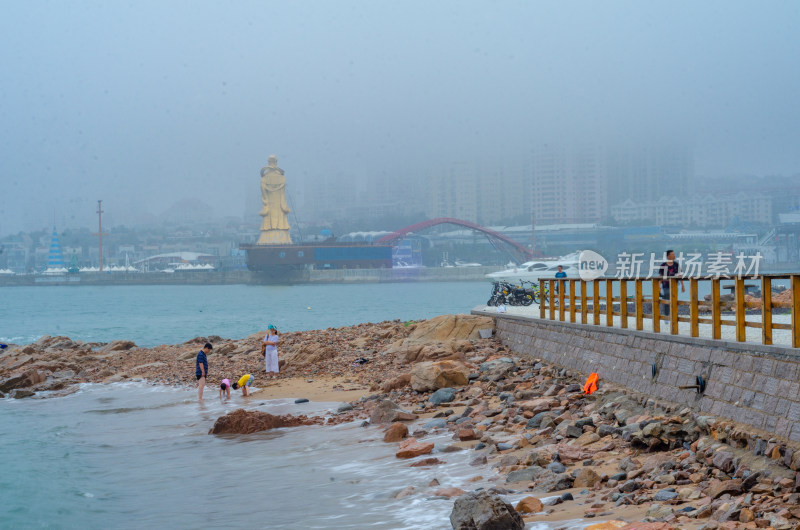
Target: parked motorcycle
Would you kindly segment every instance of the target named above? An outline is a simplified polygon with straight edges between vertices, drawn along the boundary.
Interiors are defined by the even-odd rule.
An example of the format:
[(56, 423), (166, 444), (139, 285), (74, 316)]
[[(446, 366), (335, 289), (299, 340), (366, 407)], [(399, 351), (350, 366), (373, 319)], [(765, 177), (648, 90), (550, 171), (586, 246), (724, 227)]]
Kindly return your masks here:
[(490, 298), (487, 303), (488, 306), (498, 306), (504, 304), (514, 306), (530, 306), (534, 301), (533, 296), (533, 292), (520, 286), (513, 285), (507, 282), (493, 282), (493, 290)]

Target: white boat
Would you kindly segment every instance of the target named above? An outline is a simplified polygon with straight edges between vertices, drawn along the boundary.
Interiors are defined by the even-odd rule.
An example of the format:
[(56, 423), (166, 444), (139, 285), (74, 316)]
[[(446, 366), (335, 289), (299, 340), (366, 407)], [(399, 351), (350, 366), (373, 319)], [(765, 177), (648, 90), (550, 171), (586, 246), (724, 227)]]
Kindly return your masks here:
[(579, 260), (580, 252), (576, 252), (568, 255), (556, 258), (545, 258), (511, 266), (504, 270), (487, 274), (484, 276), (491, 281), (501, 281), (518, 282), (522, 280), (533, 282), (537, 282), (541, 279), (553, 279), (558, 271), (558, 265), (562, 266), (562, 270), (566, 273), (567, 278), (579, 278)]

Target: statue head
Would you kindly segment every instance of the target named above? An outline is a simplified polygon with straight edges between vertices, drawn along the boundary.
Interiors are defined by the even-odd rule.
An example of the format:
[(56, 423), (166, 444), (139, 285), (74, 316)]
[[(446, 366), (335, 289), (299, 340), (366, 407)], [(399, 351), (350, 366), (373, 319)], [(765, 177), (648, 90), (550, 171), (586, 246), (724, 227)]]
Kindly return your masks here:
[(268, 173), (272, 173), (276, 172), (282, 175), (284, 174), (283, 170), (277, 166), (277, 156), (273, 155), (268, 156), (268, 166), (262, 168), (261, 173), (262, 178)]

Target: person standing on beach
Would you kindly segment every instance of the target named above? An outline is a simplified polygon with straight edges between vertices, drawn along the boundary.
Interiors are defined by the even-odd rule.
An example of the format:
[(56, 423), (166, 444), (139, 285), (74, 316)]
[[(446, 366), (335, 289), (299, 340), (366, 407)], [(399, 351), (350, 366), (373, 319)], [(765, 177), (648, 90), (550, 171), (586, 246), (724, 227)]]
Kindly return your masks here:
[(207, 342), (197, 355), (196, 360), (196, 378), (198, 382), (198, 397), (201, 402), (203, 399), (203, 393), (208, 373), (208, 366), (207, 355), (212, 349), (212, 344)]
[(262, 352), (265, 357), (265, 365), (268, 378), (276, 378), (279, 371), (279, 363), (277, 349), (277, 344), (279, 340), (278, 331), (273, 325), (269, 325), (267, 334), (264, 339), (264, 346)]
[[(674, 250), (667, 250), (666, 255), (666, 261), (660, 265), (659, 270), (662, 279), (661, 284), (661, 291), (660, 295), (661, 299), (669, 301), (671, 298), (670, 277), (680, 276), (680, 264), (675, 258)], [(670, 305), (668, 304), (661, 304), (661, 313), (666, 316), (670, 316)], [(684, 279), (680, 279), (681, 292), (685, 292)]]

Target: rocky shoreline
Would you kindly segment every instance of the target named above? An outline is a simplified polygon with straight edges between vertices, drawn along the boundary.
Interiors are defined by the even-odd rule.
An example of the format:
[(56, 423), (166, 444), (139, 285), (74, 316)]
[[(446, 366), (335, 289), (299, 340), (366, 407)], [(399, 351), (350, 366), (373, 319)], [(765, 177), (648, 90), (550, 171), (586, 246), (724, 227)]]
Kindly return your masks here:
[[(220, 418), (211, 432), (233, 434), (286, 426), (360, 421), (385, 427), (384, 442), (396, 445), (396, 458), (408, 459), (410, 466), (436, 466), (446, 462), (450, 451), (470, 451), (477, 474), (470, 483), (486, 479), (495, 485), (471, 492), (468, 484), (456, 486), (433, 483), (423, 493), (410, 486), (395, 494), (398, 498), (418, 494), (455, 499), (451, 520), (453, 528), (520, 528), (527, 522), (548, 522), (557, 528), (558, 522), (579, 518), (603, 520), (587, 528), (794, 528), (800, 524), (800, 451), (788, 443), (711, 416), (699, 416), (687, 406), (657, 402), (602, 382), (598, 391), (588, 396), (582, 392), (583, 375), (516, 355), (494, 338), (482, 339), (478, 331), (494, 327), (490, 317), (448, 315), (417, 323), (396, 321), (282, 335), (281, 350), (283, 381), (337, 378), (330, 395), (360, 395), (326, 418), (280, 417), (241, 409)], [(194, 386), (193, 359), (202, 343), (211, 340), (209, 391), (221, 378), (243, 373), (261, 373), (264, 364), (258, 349), (263, 332), (237, 341), (202, 336), (181, 345), (140, 348), (126, 340), (103, 344), (82, 343), (63, 337), (46, 337), (30, 345), (13, 345), (0, 352), (0, 396), (22, 398), (69, 393), (77, 383), (145, 380), (158, 384)], [(428, 441), (447, 432), (453, 442), (443, 445)], [(502, 498), (519, 498), (512, 508)]]

